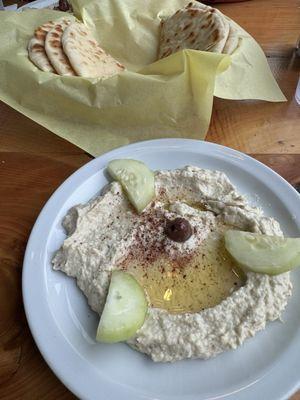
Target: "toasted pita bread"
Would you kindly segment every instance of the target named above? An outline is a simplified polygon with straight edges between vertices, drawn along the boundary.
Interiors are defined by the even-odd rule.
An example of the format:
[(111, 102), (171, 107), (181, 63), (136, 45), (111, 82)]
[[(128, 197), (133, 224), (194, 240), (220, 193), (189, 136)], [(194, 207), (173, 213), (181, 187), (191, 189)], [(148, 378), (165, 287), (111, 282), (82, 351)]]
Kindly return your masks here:
[(217, 52), (221, 53), (225, 45), (229, 32), (229, 23), (223, 15), (214, 8), (198, 3), (191, 2), (185, 7), (177, 11), (175, 14), (163, 21), (161, 29), (161, 36), (159, 50), (159, 58), (165, 57), (173, 53), (186, 48), (205, 51)]
[(50, 21), (40, 26), (35, 30), (34, 35), (30, 40), (28, 46), (28, 54), (29, 58), (37, 67), (43, 71), (55, 73), (56, 72), (49, 60), (46, 53), (45, 48), (45, 39), (48, 32), (54, 27), (55, 23)]
[[(214, 9), (222, 18), (225, 23), (225, 25), (228, 20), (229, 26), (229, 31), (228, 36), (226, 40), (226, 42), (222, 51), (222, 53), (227, 54), (231, 54), (235, 51), (239, 44), (240, 35), (237, 28), (235, 28), (231, 21), (222, 14), (218, 9)], [(190, 8), (199, 8), (205, 10), (212, 10), (213, 8), (209, 6), (203, 4), (199, 2), (195, 3), (191, 2), (185, 7)]]
[(76, 74), (71, 65), (67, 57), (64, 53), (62, 45), (62, 38), (64, 30), (73, 22), (69, 19), (63, 18), (55, 23), (54, 27), (47, 33), (45, 41), (45, 49), (48, 57), (51, 63), (57, 72), (61, 75), (75, 76)]
[(188, 9), (194, 9), (196, 8), (216, 13), (220, 18), (220, 23), (222, 24), (224, 29), (226, 33), (226, 41), (225, 39), (218, 41), (215, 45), (208, 48), (209, 51), (214, 52), (223, 52), (223, 49), (225, 45), (229, 34), (230, 28), (229, 22), (228, 21), (221, 12), (217, 9), (206, 5), (199, 2), (191, 2), (185, 7)]
[(63, 48), (73, 68), (79, 76), (88, 77), (97, 77), (106, 78), (114, 75), (124, 70), (124, 66), (122, 65), (111, 56), (104, 51), (96, 41), (87, 27), (83, 24), (75, 22), (65, 29), (62, 39)]

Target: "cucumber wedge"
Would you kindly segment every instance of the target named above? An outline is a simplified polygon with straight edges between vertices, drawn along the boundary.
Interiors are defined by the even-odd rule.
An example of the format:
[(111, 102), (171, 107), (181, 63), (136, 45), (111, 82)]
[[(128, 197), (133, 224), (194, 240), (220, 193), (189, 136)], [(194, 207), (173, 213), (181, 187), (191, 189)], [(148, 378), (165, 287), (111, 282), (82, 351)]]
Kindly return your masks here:
[(136, 210), (141, 213), (146, 207), (155, 197), (155, 187), (154, 174), (143, 162), (129, 159), (120, 159), (109, 162), (107, 169), (112, 178), (120, 182), (127, 195), (129, 200)]
[(96, 340), (101, 342), (110, 343), (114, 343), (127, 340), (133, 336), (139, 328), (143, 325), (147, 311), (147, 300), (143, 289), (131, 274), (120, 271), (115, 271), (112, 274), (108, 293), (105, 306), (101, 316), (97, 331)]
[(284, 238), (276, 236), (271, 236), (260, 234), (256, 234), (242, 231), (228, 230), (225, 234), (225, 246), (227, 250), (231, 255), (244, 270), (272, 275), (280, 274), (289, 271), (294, 268), (300, 266), (300, 238)]

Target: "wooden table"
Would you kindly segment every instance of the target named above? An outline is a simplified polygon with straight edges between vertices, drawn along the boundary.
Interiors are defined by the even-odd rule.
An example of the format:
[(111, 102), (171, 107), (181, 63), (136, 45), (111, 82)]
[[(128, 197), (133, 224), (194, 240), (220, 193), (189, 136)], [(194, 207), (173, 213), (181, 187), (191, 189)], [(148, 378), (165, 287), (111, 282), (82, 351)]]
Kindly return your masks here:
[[(22, 303), (21, 290), (21, 277), (23, 257), (27, 239), (33, 224), (41, 209), (54, 190), (72, 173), (79, 167), (89, 161), (92, 157), (83, 151), (53, 134), (2, 103), (0, 107), (0, 265), (0, 399), (50, 400), (75, 398), (57, 379), (43, 360), (34, 343), (27, 325)], [(250, 2), (221, 5), (220, 9), (238, 22), (256, 38), (265, 51), (274, 74), (289, 101), (285, 103), (270, 103), (251, 101), (227, 101), (215, 99), (213, 116), (207, 140), (229, 146), (250, 154), (271, 167), (294, 185), (300, 185), (300, 108), (293, 99), (298, 78), (299, 61), (294, 54), (294, 49), (299, 33), (300, 10), (298, 0), (254, 0)], [(300, 400), (300, 391), (292, 399)]]

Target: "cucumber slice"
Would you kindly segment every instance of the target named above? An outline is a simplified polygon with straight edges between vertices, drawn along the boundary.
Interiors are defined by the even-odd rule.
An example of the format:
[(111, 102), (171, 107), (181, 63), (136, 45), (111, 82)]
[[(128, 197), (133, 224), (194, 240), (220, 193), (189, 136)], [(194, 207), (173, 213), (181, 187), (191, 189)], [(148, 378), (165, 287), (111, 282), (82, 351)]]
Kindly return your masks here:
[(104, 309), (102, 313), (97, 331), (96, 340), (101, 342), (110, 343), (114, 343), (127, 340), (133, 336), (139, 328), (143, 325), (147, 310), (147, 302), (145, 294), (142, 288), (132, 275), (121, 271), (114, 271), (112, 274), (108, 293)]
[(126, 193), (130, 202), (140, 214), (155, 197), (155, 187), (154, 174), (143, 162), (129, 159), (120, 159), (109, 162), (107, 169), (112, 178), (120, 182)]
[(254, 272), (275, 275), (286, 272), (300, 265), (300, 238), (284, 238), (276, 236), (271, 236), (240, 231), (232, 230), (228, 230), (225, 234), (225, 246), (227, 250), (243, 269)]

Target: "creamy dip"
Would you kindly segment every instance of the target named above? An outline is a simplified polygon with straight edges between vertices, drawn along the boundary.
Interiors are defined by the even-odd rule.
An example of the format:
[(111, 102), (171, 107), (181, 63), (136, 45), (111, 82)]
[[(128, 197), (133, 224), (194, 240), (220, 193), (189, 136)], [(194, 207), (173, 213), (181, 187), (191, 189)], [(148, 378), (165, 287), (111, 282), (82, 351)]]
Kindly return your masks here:
[[(120, 269), (125, 270), (134, 275), (144, 288), (149, 299), (149, 309), (144, 325), (128, 343), (138, 350), (151, 356), (154, 361), (174, 361), (186, 358), (208, 358), (228, 349), (235, 348), (246, 339), (265, 327), (266, 322), (279, 318), (291, 293), (290, 273), (274, 276), (251, 273), (243, 274), (224, 249), (223, 233), (228, 228), (281, 236), (280, 226), (273, 218), (265, 217), (260, 209), (250, 207), (244, 197), (239, 194), (224, 173), (189, 166), (172, 171), (158, 171), (155, 176), (156, 190), (156, 200), (139, 216), (129, 203), (118, 182), (110, 183), (101, 194), (86, 204), (77, 206), (70, 210), (63, 222), (68, 236), (53, 259), (53, 268), (76, 278), (78, 286), (85, 294), (92, 309), (101, 314), (104, 305), (112, 270)], [(164, 234), (166, 221), (178, 217), (185, 217), (191, 225), (193, 234), (187, 241), (180, 243), (173, 241)]]

